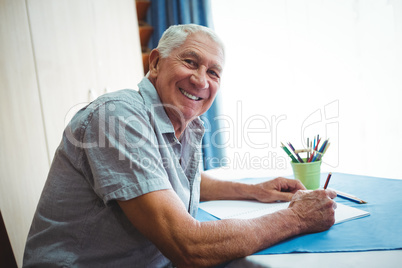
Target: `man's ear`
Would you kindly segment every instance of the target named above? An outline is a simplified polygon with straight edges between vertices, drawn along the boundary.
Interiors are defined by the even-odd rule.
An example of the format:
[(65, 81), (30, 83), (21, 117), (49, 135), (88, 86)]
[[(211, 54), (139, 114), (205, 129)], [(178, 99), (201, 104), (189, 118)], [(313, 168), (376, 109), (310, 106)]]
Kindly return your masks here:
[(159, 66), (160, 54), (158, 50), (157, 49), (153, 49), (150, 54), (149, 59), (149, 76), (155, 78), (157, 75), (159, 70)]

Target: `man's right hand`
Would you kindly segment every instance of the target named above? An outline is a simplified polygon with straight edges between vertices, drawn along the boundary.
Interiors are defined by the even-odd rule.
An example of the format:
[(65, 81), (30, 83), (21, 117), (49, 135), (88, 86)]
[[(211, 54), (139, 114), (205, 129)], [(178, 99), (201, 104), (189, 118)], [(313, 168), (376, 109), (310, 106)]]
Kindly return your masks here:
[(335, 216), (336, 203), (332, 199), (336, 197), (336, 192), (329, 190), (323, 190), (307, 191), (299, 190), (293, 197), (289, 206), (289, 207), (298, 217), (302, 233), (308, 233), (319, 232), (324, 231), (328, 229), (334, 224), (335, 220), (334, 214)]

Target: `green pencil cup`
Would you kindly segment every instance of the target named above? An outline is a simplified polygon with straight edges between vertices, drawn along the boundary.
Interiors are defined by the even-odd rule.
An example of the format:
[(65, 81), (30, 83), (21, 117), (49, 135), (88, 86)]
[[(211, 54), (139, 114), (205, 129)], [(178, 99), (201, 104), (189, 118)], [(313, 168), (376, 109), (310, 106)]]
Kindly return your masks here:
[(295, 179), (296, 179), (302, 182), (305, 187), (309, 190), (314, 190), (319, 188), (320, 186), (320, 173), (321, 161), (317, 161), (308, 163), (305, 160), (305, 163), (297, 163), (291, 162), (291, 164), (293, 171)]

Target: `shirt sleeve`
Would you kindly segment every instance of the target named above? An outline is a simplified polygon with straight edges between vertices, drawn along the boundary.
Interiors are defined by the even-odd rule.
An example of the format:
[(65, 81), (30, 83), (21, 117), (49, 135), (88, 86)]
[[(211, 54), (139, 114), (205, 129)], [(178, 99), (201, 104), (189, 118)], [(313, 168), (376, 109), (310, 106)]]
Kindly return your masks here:
[(153, 191), (172, 188), (163, 165), (163, 160), (159, 151), (159, 144), (154, 131), (152, 119), (145, 106), (138, 102), (121, 100), (102, 103), (94, 109), (83, 136), (84, 152), (84, 157), (90, 168), (86, 177), (96, 193), (106, 204), (112, 200), (128, 200)]

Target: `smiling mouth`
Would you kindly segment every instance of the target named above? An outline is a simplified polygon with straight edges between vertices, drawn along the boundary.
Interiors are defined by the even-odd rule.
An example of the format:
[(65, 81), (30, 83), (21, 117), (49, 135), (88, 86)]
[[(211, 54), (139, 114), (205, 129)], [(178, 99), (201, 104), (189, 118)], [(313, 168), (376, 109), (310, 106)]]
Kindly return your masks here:
[(198, 101), (202, 99), (202, 98), (195, 96), (185, 91), (181, 88), (179, 88), (180, 91), (183, 95), (192, 100)]

